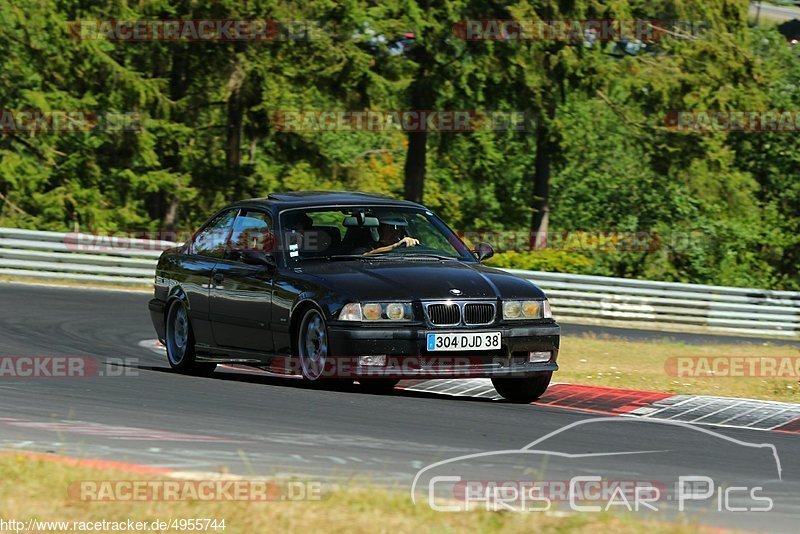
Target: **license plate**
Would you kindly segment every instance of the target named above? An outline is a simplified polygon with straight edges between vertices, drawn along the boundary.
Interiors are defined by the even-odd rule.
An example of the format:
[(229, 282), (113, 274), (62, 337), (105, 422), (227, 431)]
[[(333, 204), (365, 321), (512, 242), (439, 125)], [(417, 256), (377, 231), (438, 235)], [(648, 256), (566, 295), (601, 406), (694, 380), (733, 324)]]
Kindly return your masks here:
[(427, 333), (427, 351), (463, 351), (496, 350), (501, 348), (501, 332), (483, 332), (479, 333)]

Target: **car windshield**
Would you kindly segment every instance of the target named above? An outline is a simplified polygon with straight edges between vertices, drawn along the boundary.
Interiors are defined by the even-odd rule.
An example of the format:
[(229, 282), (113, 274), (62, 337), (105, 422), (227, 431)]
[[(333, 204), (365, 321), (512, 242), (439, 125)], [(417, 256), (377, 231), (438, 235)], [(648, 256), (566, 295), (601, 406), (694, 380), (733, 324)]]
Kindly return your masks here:
[(317, 259), (400, 258), (425, 258), (476, 261), (467, 247), (449, 228), (429, 211), (420, 208), (382, 207), (365, 207), (292, 209), (284, 211), (281, 215), (284, 248), (289, 262)]

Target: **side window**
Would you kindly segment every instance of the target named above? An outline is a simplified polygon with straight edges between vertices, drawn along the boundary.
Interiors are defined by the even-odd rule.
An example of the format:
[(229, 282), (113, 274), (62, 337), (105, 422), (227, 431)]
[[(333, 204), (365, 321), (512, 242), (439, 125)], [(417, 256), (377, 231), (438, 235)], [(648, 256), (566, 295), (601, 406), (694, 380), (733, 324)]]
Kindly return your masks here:
[(192, 249), (194, 254), (215, 258), (222, 258), (225, 252), (225, 247), (230, 230), (232, 229), (235, 217), (238, 210), (232, 209), (224, 212), (219, 215), (197, 234), (194, 240)]
[(266, 213), (258, 210), (248, 209), (242, 209), (239, 215), (236, 219), (230, 241), (230, 257), (237, 258), (238, 254), (247, 250), (253, 250), (267, 252), (271, 252), (274, 244), (274, 239), (270, 216)]

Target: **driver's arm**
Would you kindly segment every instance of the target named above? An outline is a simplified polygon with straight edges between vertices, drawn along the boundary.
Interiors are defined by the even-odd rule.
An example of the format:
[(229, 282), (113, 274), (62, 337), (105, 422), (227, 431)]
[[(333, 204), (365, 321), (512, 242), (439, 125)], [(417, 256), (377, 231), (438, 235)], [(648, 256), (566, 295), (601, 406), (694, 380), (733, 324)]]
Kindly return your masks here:
[(419, 245), (419, 240), (409, 237), (404, 237), (396, 243), (374, 249), (365, 253), (365, 255), (381, 253), (390, 251), (397, 247), (402, 246), (411, 247)]

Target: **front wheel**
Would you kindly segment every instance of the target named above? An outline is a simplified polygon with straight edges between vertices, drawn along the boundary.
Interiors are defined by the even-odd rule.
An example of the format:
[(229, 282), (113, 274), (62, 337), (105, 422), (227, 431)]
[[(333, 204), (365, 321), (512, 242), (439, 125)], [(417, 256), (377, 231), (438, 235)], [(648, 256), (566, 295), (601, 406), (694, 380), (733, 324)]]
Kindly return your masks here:
[(546, 372), (531, 377), (523, 378), (492, 378), (492, 382), (497, 392), (506, 399), (512, 402), (519, 403), (529, 403), (535, 401), (544, 394), (548, 387), (552, 376), (552, 372)]
[(186, 308), (183, 302), (175, 299), (169, 308), (166, 323), (166, 347), (167, 357), (171, 368), (180, 373), (205, 376), (210, 375), (216, 369), (216, 364), (210, 363), (198, 363), (196, 359), (193, 333)]
[(328, 367), (328, 349), (327, 328), (322, 314), (316, 308), (310, 308), (304, 315), (299, 326), (297, 344), (301, 367), (302, 375), (305, 380), (322, 384)]

